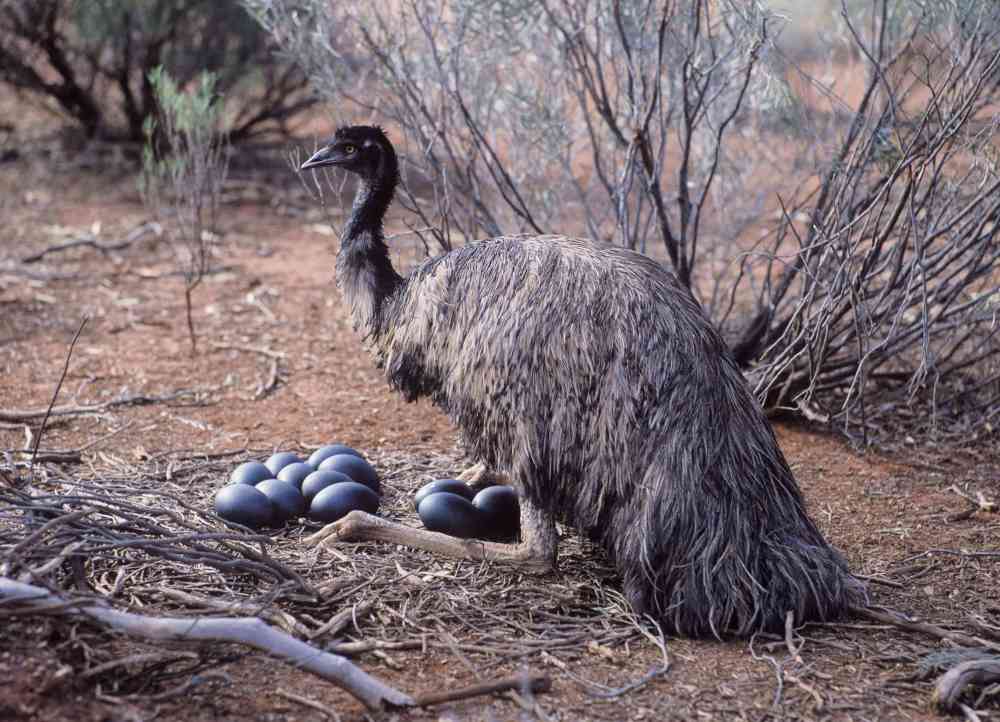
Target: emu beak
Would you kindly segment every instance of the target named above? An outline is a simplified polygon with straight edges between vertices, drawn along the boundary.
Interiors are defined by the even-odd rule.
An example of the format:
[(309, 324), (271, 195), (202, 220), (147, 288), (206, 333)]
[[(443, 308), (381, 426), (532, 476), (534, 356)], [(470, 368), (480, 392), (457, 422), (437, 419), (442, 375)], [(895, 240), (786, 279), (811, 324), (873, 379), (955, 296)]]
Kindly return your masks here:
[(338, 159), (331, 155), (331, 148), (328, 146), (322, 148), (317, 151), (300, 166), (300, 170), (306, 170), (312, 168), (316, 168), (336, 164)]

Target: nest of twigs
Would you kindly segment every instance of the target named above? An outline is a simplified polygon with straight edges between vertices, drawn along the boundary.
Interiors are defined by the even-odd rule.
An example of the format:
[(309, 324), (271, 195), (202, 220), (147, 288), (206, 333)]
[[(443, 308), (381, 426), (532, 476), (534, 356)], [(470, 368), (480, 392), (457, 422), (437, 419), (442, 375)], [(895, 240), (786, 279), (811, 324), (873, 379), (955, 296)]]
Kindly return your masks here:
[[(212, 496), (238, 462), (267, 453), (217, 458), (159, 458), (109, 474), (69, 475), (53, 465), (35, 469), (31, 477), (0, 485), (0, 577), (43, 587), (72, 605), (97, 600), (107, 607), (155, 616), (205, 618), (256, 617), (308, 644), (364, 663), (364, 654), (413, 649), (444, 648), (469, 661), (480, 673), (526, 663), (544, 654), (547, 662), (569, 661), (593, 648), (644, 643), (651, 630), (637, 620), (610, 580), (614, 574), (598, 552), (573, 534), (563, 535), (559, 571), (537, 578), (500, 565), (448, 560), (423, 552), (373, 542), (312, 549), (300, 542), (320, 526), (301, 523), (259, 533), (226, 525), (212, 513)], [(235, 653), (216, 644), (178, 645), (124, 660), (110, 643), (90, 650), (79, 676), (100, 686), (104, 697), (154, 696), (191, 687), (177, 679), (225, 663)], [(370, 458), (382, 475), (382, 516), (414, 526), (421, 524), (412, 507), (413, 491), (431, 479), (452, 475), (463, 466), (459, 454), (410, 456), (382, 453)], [(0, 619), (27, 614), (27, 609), (0, 600)], [(611, 696), (617, 691), (576, 678), (592, 695)], [(43, 611), (54, 623), (77, 624), (54, 607)], [(127, 662), (133, 674), (121, 674)]]

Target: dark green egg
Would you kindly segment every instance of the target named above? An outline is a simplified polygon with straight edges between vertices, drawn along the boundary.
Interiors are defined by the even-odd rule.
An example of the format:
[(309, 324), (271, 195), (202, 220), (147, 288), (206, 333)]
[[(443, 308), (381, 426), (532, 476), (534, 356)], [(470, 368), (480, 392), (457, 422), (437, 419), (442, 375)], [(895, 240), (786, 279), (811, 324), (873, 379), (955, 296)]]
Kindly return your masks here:
[(423, 498), (418, 509), (418, 513), (425, 527), (429, 530), (460, 538), (476, 538), (482, 531), (486, 524), (481, 511), (463, 496), (448, 492), (437, 492)]
[(291, 519), (304, 515), (306, 507), (305, 499), (297, 487), (287, 481), (276, 479), (270, 479), (259, 483), (255, 488), (263, 493), (268, 499), (272, 506), (272, 516), (274, 523), (280, 525)]
[(447, 492), (457, 494), (464, 497), (471, 502), (474, 497), (475, 493), (471, 487), (462, 481), (454, 479), (438, 479), (422, 486), (416, 493), (413, 499), (414, 509), (419, 509), (420, 502), (429, 495), (440, 492)]
[(304, 462), (295, 462), (282, 468), (277, 475), (277, 479), (287, 482), (300, 489), (305, 478), (312, 473), (314, 473), (313, 467)]
[(379, 503), (379, 498), (368, 486), (352, 481), (347, 481), (329, 485), (318, 492), (313, 498), (309, 507), (308, 518), (314, 521), (326, 523), (337, 521), (353, 510), (359, 510), (374, 514), (378, 511)]
[(274, 478), (274, 474), (262, 463), (258, 461), (249, 461), (239, 465), (231, 474), (229, 478), (230, 483), (247, 484), (252, 486), (263, 480)]
[(307, 462), (315, 468), (318, 468), (323, 461), (332, 456), (343, 454), (353, 455), (363, 459), (365, 458), (361, 453), (352, 448), (342, 444), (331, 444), (319, 448), (310, 455)]
[(362, 458), (349, 454), (338, 454), (327, 458), (320, 463), (318, 470), (332, 470), (345, 474), (355, 481), (366, 485), (377, 495), (381, 495), (380, 481), (377, 473), (372, 465)]
[(272, 523), (273, 517), (272, 504), (265, 494), (253, 486), (242, 483), (236, 483), (225, 486), (216, 493), (215, 500), (215, 510), (220, 517), (227, 521), (256, 529)]
[(303, 480), (301, 490), (308, 506), (316, 495), (325, 488), (333, 484), (354, 481), (348, 476), (340, 472), (328, 469), (314, 471)]
[(520, 512), (517, 492), (511, 486), (495, 485), (483, 489), (474, 497), (472, 504), (482, 512), (486, 525), (481, 538), (498, 541), (510, 542), (519, 538), (520, 526)]
[(277, 452), (269, 457), (264, 465), (272, 472), (272, 478), (276, 477), (283, 468), (291, 464), (302, 462), (301, 458), (293, 452)]

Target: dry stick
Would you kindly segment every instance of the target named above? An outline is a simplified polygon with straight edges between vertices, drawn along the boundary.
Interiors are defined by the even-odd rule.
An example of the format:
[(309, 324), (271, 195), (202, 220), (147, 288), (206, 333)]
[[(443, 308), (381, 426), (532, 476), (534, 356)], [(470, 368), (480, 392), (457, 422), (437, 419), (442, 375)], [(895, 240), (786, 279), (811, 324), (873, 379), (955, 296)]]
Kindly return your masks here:
[(232, 350), (258, 354), (266, 356), (273, 359), (284, 359), (287, 355), (283, 352), (275, 351), (269, 348), (238, 344), (216, 343), (211, 343), (212, 348), (223, 350)]
[(73, 351), (80, 336), (90, 317), (85, 315), (82, 319), (80, 325), (75, 334), (68, 350), (63, 369), (52, 397), (43, 417), (42, 423), (36, 436), (29, 465), (29, 474), (33, 469), (41, 439), (44, 433), (46, 424), (51, 414), (56, 400), (67, 373)]
[(534, 694), (546, 692), (551, 688), (551, 681), (546, 675), (522, 675), (489, 682), (482, 683), (455, 690), (431, 693), (415, 696), (414, 705), (421, 707), (431, 706), (504, 691), (520, 691), (529, 690)]
[(254, 395), (255, 400), (259, 400), (263, 398), (277, 387), (279, 380), (279, 362), (278, 358), (271, 358), (270, 371), (267, 380), (261, 383)]
[(952, 668), (938, 679), (932, 699), (939, 709), (946, 712), (952, 712), (956, 710), (958, 705), (958, 700), (965, 688), (971, 685), (984, 686), (1000, 681), (1000, 658), (971, 660), (961, 663)]
[(58, 526), (74, 522), (95, 512), (95, 509), (70, 512), (52, 519), (45, 523), (29, 536), (18, 543), (6, 554), (8, 560), (15, 559), (20, 552), (29, 547), (34, 545), (49, 531)]
[(161, 702), (185, 695), (193, 688), (211, 680), (216, 680), (227, 683), (230, 687), (233, 683), (232, 677), (220, 671), (207, 671), (191, 677), (182, 684), (175, 687), (156, 694), (145, 696), (144, 699), (153, 702)]
[(361, 602), (360, 604), (340, 611), (335, 614), (323, 625), (307, 635), (308, 639), (312, 640), (324, 635), (335, 636), (353, 621), (368, 614), (373, 609), (373, 602)]
[(275, 389), (279, 381), (279, 361), (287, 356), (282, 352), (277, 352), (267, 348), (236, 344), (213, 343), (212, 348), (223, 350), (233, 350), (259, 354), (267, 357), (271, 360), (268, 378), (260, 383), (254, 395), (254, 400), (259, 400)]
[(964, 492), (958, 486), (953, 484), (947, 489), (956, 494), (969, 502), (973, 505), (972, 512), (980, 511), (989, 512), (996, 512), (998, 509), (998, 504), (987, 499), (981, 491), (976, 492), (975, 496)]
[(955, 643), (960, 646), (973, 647), (985, 647), (1000, 653), (1000, 646), (978, 637), (973, 637), (960, 632), (952, 632), (938, 626), (929, 623), (909, 620), (897, 615), (880, 612), (869, 607), (852, 606), (850, 610), (852, 614), (900, 628), (925, 634)]
[(0, 410), (0, 421), (26, 421), (42, 417), (71, 415), (101, 412), (118, 406), (151, 404), (169, 402), (185, 396), (194, 394), (193, 390), (183, 389), (168, 394), (148, 396), (143, 394), (127, 395), (104, 402), (87, 405), (66, 405), (54, 407), (47, 409), (14, 409)]
[(181, 651), (167, 651), (132, 655), (108, 661), (85, 670), (81, 674), (81, 678), (85, 679), (96, 676), (115, 668), (135, 664), (172, 662), (180, 660), (199, 660), (199, 655), (193, 652)]
[(905, 588), (906, 585), (896, 582), (892, 580), (874, 576), (859, 574), (854, 574), (853, 576), (861, 580), (896, 588)]
[(147, 222), (138, 226), (129, 232), (123, 240), (100, 244), (93, 235), (89, 234), (67, 241), (47, 247), (41, 251), (21, 259), (21, 263), (28, 264), (35, 263), (41, 260), (48, 254), (59, 252), (82, 246), (87, 246), (106, 254), (112, 251), (123, 250), (135, 242), (142, 239), (151, 232), (159, 234), (162, 230), (159, 224), (154, 222)]
[(230, 614), (243, 614), (249, 616), (255, 616), (265, 620), (289, 634), (309, 637), (309, 629), (290, 614), (280, 609), (270, 609), (256, 603), (245, 601), (231, 601), (211, 599), (174, 589), (163, 589), (159, 593), (167, 598), (190, 607), (198, 606)]
[(370, 640), (364, 641), (346, 642), (332, 645), (327, 647), (328, 651), (347, 657), (357, 656), (372, 651), (394, 651), (420, 649), (437, 646), (433, 643), (429, 643), (425, 640), (411, 640), (397, 641)]
[[(56, 449), (38, 450), (37, 443), (32, 451), (35, 461), (47, 461), (59, 463), (66, 463), (79, 462), (82, 457), (82, 453), (124, 432), (132, 426), (133, 422), (129, 421), (118, 429), (78, 447), (70, 449)], [(12, 453), (26, 453), (27, 449), (22, 452), (12, 448)]]
[[(275, 629), (256, 618), (217, 619), (152, 617), (114, 610), (99, 600), (81, 600), (73, 610), (61, 610), (70, 614), (86, 616), (106, 626), (132, 636), (153, 640), (208, 641), (242, 644), (256, 648), (282, 659), (335, 684), (351, 694), (372, 710), (382, 710), (388, 706), (409, 707), (415, 704), (414, 699), (368, 674), (343, 657), (327, 653)], [(0, 576), (0, 599), (19, 601), (39, 612), (44, 612), (54, 605), (63, 606), (66, 601), (41, 587), (22, 583)]]
[(330, 708), (319, 702), (300, 695), (292, 693), (280, 688), (275, 690), (275, 694), (283, 698), (313, 709), (320, 713), (326, 717), (333, 717), (337, 722), (341, 719), (334, 709)]

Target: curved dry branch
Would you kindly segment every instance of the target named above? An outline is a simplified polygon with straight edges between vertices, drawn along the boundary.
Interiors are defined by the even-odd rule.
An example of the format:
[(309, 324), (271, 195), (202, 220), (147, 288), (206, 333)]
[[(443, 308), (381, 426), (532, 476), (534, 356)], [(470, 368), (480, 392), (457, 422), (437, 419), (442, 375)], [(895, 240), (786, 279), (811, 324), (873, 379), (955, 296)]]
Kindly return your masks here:
[(940, 677), (936, 683), (933, 698), (935, 704), (942, 712), (953, 712), (959, 710), (959, 698), (966, 689), (971, 686), (981, 687), (1000, 681), (1000, 657), (987, 658), (971, 660), (957, 665)]
[(15, 604), (42, 613), (53, 612), (63, 615), (84, 616), (110, 629), (143, 639), (161, 641), (201, 641), (241, 644), (255, 648), (331, 682), (345, 690), (372, 710), (382, 710), (388, 707), (409, 707), (415, 704), (414, 699), (368, 674), (343, 657), (325, 652), (273, 628), (255, 617), (223, 619), (206, 618), (154, 617), (113, 610), (98, 599), (81, 600), (75, 603), (60, 597), (41, 587), (24, 583), (0, 576), (0, 597), (8, 608)]

